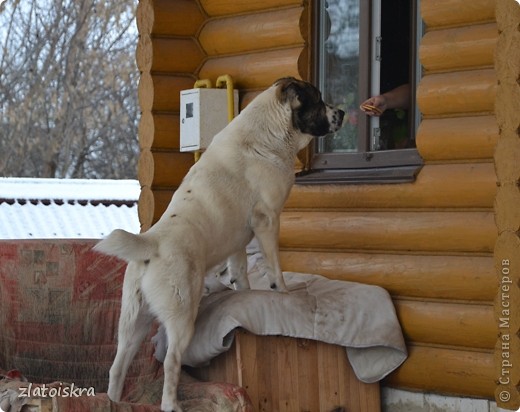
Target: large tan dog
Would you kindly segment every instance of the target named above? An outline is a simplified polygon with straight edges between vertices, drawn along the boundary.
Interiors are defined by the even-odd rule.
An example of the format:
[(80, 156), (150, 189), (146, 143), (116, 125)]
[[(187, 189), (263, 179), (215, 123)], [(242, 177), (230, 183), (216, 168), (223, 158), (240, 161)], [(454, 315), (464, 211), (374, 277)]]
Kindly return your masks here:
[(176, 393), (181, 364), (181, 357), (192, 336), (200, 299), (203, 291), (205, 274), (212, 267), (228, 259), (228, 271), (237, 289), (249, 287), (246, 271), (247, 263), (245, 247), (253, 236), (257, 237), (268, 266), (271, 289), (286, 291), (278, 256), (279, 216), (294, 181), (294, 164), (296, 154), (309, 143), (312, 138), (334, 132), (341, 127), (344, 113), (325, 104), (318, 90), (308, 83), (291, 78), (283, 78), (258, 96), (223, 130), (218, 134), (201, 158), (191, 169), (174, 195), (166, 211), (157, 223), (145, 233), (136, 235), (117, 229), (95, 246), (95, 250), (117, 256), (129, 262), (125, 275), (119, 324), (117, 353), (110, 371), (108, 394), (114, 402), (120, 399), (127, 370), (149, 328), (152, 319), (156, 316), (166, 329), (168, 345), (164, 366), (165, 375), (161, 410), (181, 412)]

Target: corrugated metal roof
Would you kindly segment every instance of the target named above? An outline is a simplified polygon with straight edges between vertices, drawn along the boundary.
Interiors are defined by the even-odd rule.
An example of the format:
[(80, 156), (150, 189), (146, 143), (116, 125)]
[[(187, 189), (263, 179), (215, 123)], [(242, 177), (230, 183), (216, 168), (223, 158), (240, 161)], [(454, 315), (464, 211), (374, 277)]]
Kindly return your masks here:
[(76, 238), (102, 238), (118, 227), (134, 233), (139, 233), (140, 228), (137, 211), (137, 202), (140, 190), (139, 183), (135, 180), (91, 180), (57, 179), (0, 178), (0, 239), (23, 239)]

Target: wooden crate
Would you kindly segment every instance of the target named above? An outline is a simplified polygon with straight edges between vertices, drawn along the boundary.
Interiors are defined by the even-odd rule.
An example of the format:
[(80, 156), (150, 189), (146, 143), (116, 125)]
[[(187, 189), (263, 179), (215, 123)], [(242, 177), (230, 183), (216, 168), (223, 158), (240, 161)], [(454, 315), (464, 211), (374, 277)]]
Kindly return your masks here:
[(202, 380), (233, 383), (242, 386), (248, 393), (257, 412), (328, 412), (340, 407), (344, 408), (345, 412), (373, 412), (380, 411), (380, 391), (378, 383), (366, 384), (357, 379), (347, 359), (345, 348), (316, 341), (278, 336), (259, 336), (240, 330), (236, 333), (234, 343), (230, 350), (213, 359), (209, 366), (190, 370), (193, 375)]

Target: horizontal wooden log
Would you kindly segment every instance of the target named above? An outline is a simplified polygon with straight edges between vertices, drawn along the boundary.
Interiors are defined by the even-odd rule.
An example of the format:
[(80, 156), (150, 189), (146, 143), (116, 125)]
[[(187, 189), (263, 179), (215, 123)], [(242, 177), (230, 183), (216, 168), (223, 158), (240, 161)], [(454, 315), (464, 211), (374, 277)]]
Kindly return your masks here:
[(138, 163), (138, 179), (142, 187), (151, 187), (153, 180), (155, 166), (154, 163), (154, 157), (150, 149), (146, 149), (142, 148), (139, 156)]
[(454, 256), (354, 253), (286, 250), (282, 249), (280, 255), (283, 270), (304, 273), (320, 274), (331, 279), (350, 281), (381, 286), (395, 297), (409, 297), (427, 299), (441, 299), (491, 302), (496, 297), (497, 281), (493, 257), (489, 256)]
[(494, 366), (493, 352), (481, 352), (422, 346), (409, 346), (409, 358), (383, 382), (389, 386), (426, 392), (441, 393), (447, 395), (478, 397), (493, 399), (495, 387), (496, 374)]
[(155, 206), (154, 199), (154, 195), (149, 186), (142, 186), (141, 189), (138, 202), (138, 215), (140, 223), (141, 229), (141, 233), (149, 229), (155, 221), (154, 218), (154, 212)]
[(496, 112), (497, 120), (502, 130), (506, 130), (517, 131), (519, 120), (519, 112), (515, 107), (520, 98), (520, 91), (518, 85), (518, 68), (520, 64), (520, 37), (518, 34), (518, 21), (520, 18), (518, 9), (515, 4), (509, 4), (505, 1), (500, 1), (497, 5), (497, 11), (499, 11), (499, 18), (497, 22), (500, 32), (496, 47), (495, 60), (495, 69), (499, 83), (496, 101)]
[(517, 32), (517, 28), (520, 15), (519, 16), (520, 11), (517, 6), (516, 2), (512, 3), (507, 0), (496, 0), (495, 16), (500, 32), (508, 31), (511, 36), (516, 38), (515, 43), (518, 43), (519, 40), (517, 34), (515, 37), (515, 32)]
[(517, 133), (510, 130), (501, 129), (495, 152), (495, 163), (497, 179), (500, 184), (517, 184), (520, 179), (520, 172), (518, 166), (518, 159), (520, 159), (520, 139)]
[(516, 232), (520, 230), (520, 189), (517, 183), (512, 184), (501, 184), (497, 191), (495, 211), (496, 217), (496, 222), (499, 233), (506, 231)]
[[(496, 99), (496, 117), (501, 132), (495, 155), (496, 174), (500, 185), (497, 195), (495, 208), (497, 225), (500, 234), (497, 240), (494, 253), (499, 288), (495, 303), (495, 317), (499, 325), (500, 334), (495, 352), (495, 369), (499, 383), (496, 388), (495, 395), (498, 406), (510, 410), (517, 410), (520, 406), (520, 390), (518, 384), (520, 380), (520, 369), (516, 365), (520, 365), (520, 304), (520, 239), (518, 230), (520, 225), (519, 206), (519, 191), (518, 184), (520, 177), (518, 162), (520, 155), (520, 143), (518, 127), (520, 123), (518, 104), (520, 100), (520, 91), (518, 85), (518, 68), (520, 64), (520, 41), (518, 30), (518, 21), (520, 21), (520, 9), (516, 3), (503, 0), (497, 0), (496, 5), (496, 14), (500, 35), (496, 50), (495, 68), (499, 82)], [(510, 394), (510, 399), (504, 399), (503, 393)]]
[[(413, 208), (469, 207), (492, 208), (496, 190), (492, 163), (483, 164), (470, 164), (428, 165), (424, 167), (415, 185), (380, 185), (360, 186), (356, 185), (344, 186), (339, 185), (331, 186), (323, 186), (313, 185), (309, 186), (295, 185), (286, 204), (286, 210), (299, 209), (329, 209), (333, 210), (346, 209)], [(176, 185), (171, 185), (166, 192), (166, 197), (170, 197)], [(168, 133), (166, 128), (163, 135), (166, 140)], [(450, 186), (446, 186), (446, 181), (450, 181)]]
[(402, 300), (394, 300), (398, 317), (406, 340), (416, 344), (431, 344), (493, 350), (495, 346), (498, 329), (494, 317), (494, 309), (492, 304), (478, 305), (464, 303), (430, 302)]
[(180, 117), (178, 113), (156, 113), (146, 112), (141, 115), (139, 126), (139, 137), (141, 147), (151, 148), (153, 146), (154, 149), (166, 149), (174, 151), (178, 151), (180, 146)]
[(414, 184), (376, 185), (294, 185), (285, 206), (287, 210), (294, 209), (350, 209), (401, 208), (492, 208), (496, 192), (496, 179), (492, 163), (477, 163), (473, 164), (451, 164), (425, 165), (420, 172)]
[(153, 152), (155, 168), (154, 169), (152, 188), (179, 186), (186, 174), (194, 163), (194, 157), (193, 153), (165, 152)]
[(154, 122), (153, 116), (151, 111), (143, 111), (140, 116), (138, 127), (138, 133), (139, 145), (141, 149), (151, 149), (154, 139), (154, 135), (155, 131)]
[(423, 77), (419, 85), (417, 93), (417, 99), (420, 110), (426, 116), (435, 116), (485, 112), (486, 113), (492, 113), (494, 109), (495, 98), (497, 82), (494, 70), (488, 69), (484, 70), (464, 71), (452, 73), (433, 74)]
[[(514, 367), (520, 363), (520, 340), (518, 333), (514, 334), (509, 331), (501, 331), (500, 337), (498, 338), (494, 357), (497, 380), (497, 386), (495, 392), (496, 400), (499, 406), (507, 410), (517, 410), (520, 406), (520, 388), (517, 383), (520, 382), (520, 368)], [(510, 395), (510, 399), (504, 398), (504, 392)]]
[[(147, 221), (148, 223), (147, 229), (152, 225), (159, 220), (159, 219), (164, 213), (168, 206), (170, 201), (173, 194), (169, 192), (169, 196), (165, 196), (165, 191), (158, 189), (153, 188), (151, 191), (153, 199), (153, 203), (148, 203), (148, 205), (143, 206), (142, 209), (143, 209), (142, 214), (148, 217)], [(144, 231), (145, 227), (143, 224), (144, 221), (141, 221), (141, 225)], [(153, 209), (148, 208), (149, 204)]]
[[(503, 359), (504, 353), (496, 351), (495, 354), (496, 374), (498, 383), (495, 390), (495, 399), (497, 403), (497, 411), (518, 411), (520, 408), (520, 388), (517, 383), (520, 382), (520, 369), (513, 366), (508, 367), (505, 365), (517, 365), (520, 361), (520, 357), (516, 356), (512, 356), (508, 359)], [(515, 348), (510, 350), (520, 354), (520, 346), (517, 339), (515, 343)], [(507, 397), (503, 397), (505, 393)]]
[(520, 100), (520, 89), (518, 85), (518, 68), (520, 64), (520, 39), (518, 35), (518, 8), (503, 2), (499, 2), (497, 9), (499, 20), (499, 25), (502, 29), (497, 45), (496, 62), (495, 67), (499, 81), (496, 97), (496, 117), (500, 132), (500, 137), (495, 154), (495, 161), (497, 177), (501, 185), (519, 184), (520, 174), (518, 168), (518, 160), (520, 156), (520, 141), (519, 136), (520, 112), (517, 107)]
[(140, 34), (137, 44), (136, 53), (136, 61), (137, 67), (140, 72), (150, 72), (152, 65), (152, 59), (153, 55), (152, 42), (151, 36), (148, 34)]
[(154, 19), (153, 0), (142, 0), (138, 2), (136, 10), (136, 22), (139, 34), (142, 35), (151, 35)]
[(257, 0), (245, 1), (239, 2), (230, 0), (226, 1), (216, 0), (201, 0), (200, 3), (204, 11), (211, 17), (234, 14), (242, 14), (270, 9), (293, 6), (299, 5), (303, 4), (301, 0), (265, 0), (261, 1)]
[[(494, 255), (497, 279), (499, 283), (495, 304), (495, 314), (497, 322), (503, 319), (504, 328), (500, 328), (500, 332), (511, 334), (511, 339), (519, 339), (517, 333), (520, 329), (520, 303), (520, 238), (517, 232), (505, 231), (498, 236)], [(520, 353), (516, 355), (520, 357)]]
[(469, 2), (462, 0), (421, 0), (421, 12), (423, 20), (429, 29), (446, 26), (453, 26), (466, 25), (478, 22), (494, 21), (495, 11), (495, 0), (477, 0)]
[(386, 250), (390, 251), (443, 252), (455, 253), (459, 252), (492, 253), (497, 235), (493, 212), (323, 212), (319, 211), (305, 212), (288, 211), (282, 214), (281, 223), (280, 246), (286, 249), (294, 249), (303, 248), (308, 249), (347, 250)]
[(501, 185), (517, 185), (520, 178), (520, 173), (518, 167), (518, 160), (520, 156), (520, 141), (519, 136), (520, 112), (517, 105), (520, 100), (520, 91), (518, 85), (518, 74), (520, 70), (520, 38), (518, 34), (519, 9), (516, 4), (510, 4), (506, 1), (497, 1), (497, 21), (500, 31), (495, 58), (495, 68), (499, 84), (495, 104), (496, 117), (500, 130), (500, 135), (495, 154), (495, 161), (497, 178)]
[(137, 25), (140, 34), (152, 34), (158, 36), (192, 36), (196, 34), (204, 20), (204, 16), (195, 0), (140, 0), (137, 9)]
[[(168, 205), (175, 190), (180, 184), (182, 180), (194, 162), (194, 158), (192, 153), (184, 153), (163, 151), (153, 152), (148, 149), (142, 151), (139, 159), (138, 172), (138, 177), (142, 187), (141, 195), (139, 201), (139, 216), (141, 224), (143, 230), (146, 230), (161, 217)], [(164, 190), (165, 186), (169, 189)]]
[(472, 117), (464, 117), (429, 119), (424, 119), (420, 124), (417, 132), (416, 139), (417, 149), (425, 161), (458, 160), (492, 159), (494, 154), (498, 139), (499, 132), (495, 116), (474, 116)]
[(153, 106), (154, 94), (154, 88), (152, 76), (149, 72), (146, 71), (141, 73), (139, 80), (138, 87), (138, 94), (139, 104), (142, 112), (151, 112)]
[[(496, 188), (493, 163), (484, 163), (480, 164), (460, 164), (426, 165), (421, 171), (415, 184), (375, 185), (294, 185), (285, 207), (287, 211), (306, 209), (329, 209), (333, 210), (407, 208), (492, 208), (496, 192)], [(176, 185), (163, 188), (165, 198), (170, 198)], [(168, 140), (168, 130), (166, 127), (161, 135)], [(164, 115), (166, 124), (170, 121), (169, 115)], [(154, 147), (167, 147), (160, 145), (156, 146), (154, 141)], [(154, 119), (159, 118), (154, 113)]]
[(210, 56), (251, 51), (292, 46), (302, 46), (304, 42), (301, 34), (299, 21), (303, 11), (303, 7), (296, 7), (288, 9), (273, 10), (263, 13), (241, 15), (211, 20), (204, 26), (199, 35), (199, 40), (205, 52)]
[[(173, 195), (174, 190), (165, 190), (161, 188), (153, 188), (153, 192), (155, 204), (155, 208), (153, 212), (153, 222), (157, 221), (162, 215), (166, 209)], [(176, 186), (175, 190), (178, 188)]]
[(495, 23), (484, 24), (427, 32), (422, 39), (419, 51), (421, 64), (428, 71), (444, 71), (456, 69), (464, 69), (483, 66), (492, 67), (495, 47), (498, 36), (498, 30)]
[(302, 47), (291, 48), (233, 56), (209, 58), (203, 65), (199, 73), (199, 78), (207, 78), (214, 79), (223, 74), (227, 74), (231, 75), (237, 88), (265, 88), (269, 86), (276, 80), (281, 77), (287, 76), (300, 77), (298, 69), (298, 61), (303, 49)]
[(137, 62), (141, 70), (145, 65), (139, 62), (150, 62), (148, 70), (154, 73), (193, 73), (202, 62), (205, 57), (205, 55), (197, 43), (193, 38), (153, 38), (147, 47), (138, 47), (136, 55)]
[(141, 151), (138, 163), (138, 178), (142, 186), (153, 187), (171, 187), (178, 186), (194, 162), (194, 158), (192, 153), (167, 152), (154, 152), (146, 149)]
[(156, 74), (152, 75), (144, 71), (141, 75), (138, 87), (139, 100), (140, 106), (142, 111), (155, 111), (178, 112), (180, 109), (180, 91), (193, 88), (194, 83), (196, 79), (188, 75), (160, 75)]

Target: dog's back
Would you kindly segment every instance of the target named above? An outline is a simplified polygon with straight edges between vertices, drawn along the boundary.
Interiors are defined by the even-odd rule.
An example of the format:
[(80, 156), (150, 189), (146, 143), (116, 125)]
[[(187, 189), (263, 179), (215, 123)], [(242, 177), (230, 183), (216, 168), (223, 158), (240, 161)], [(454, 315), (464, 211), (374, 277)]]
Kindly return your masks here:
[[(133, 235), (116, 230), (94, 248), (101, 252), (118, 256), (128, 261), (148, 260), (159, 253), (158, 244), (197, 243), (192, 246), (200, 250), (199, 259), (206, 261), (206, 269), (220, 263), (237, 250), (246, 246), (253, 236), (251, 225), (252, 213), (256, 204), (262, 204), (279, 214), (294, 180), (293, 172), (294, 150), (274, 135), (272, 130), (263, 130), (271, 123), (259, 114), (272, 112), (272, 99), (273, 90), (269, 90), (255, 100), (229, 125), (220, 133), (216, 135), (213, 142), (199, 160), (190, 170), (173, 196), (168, 207), (159, 220), (146, 234)], [(275, 123), (279, 133), (289, 125)], [(257, 113), (253, 118), (248, 113)]]

